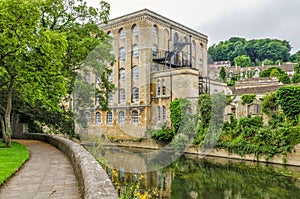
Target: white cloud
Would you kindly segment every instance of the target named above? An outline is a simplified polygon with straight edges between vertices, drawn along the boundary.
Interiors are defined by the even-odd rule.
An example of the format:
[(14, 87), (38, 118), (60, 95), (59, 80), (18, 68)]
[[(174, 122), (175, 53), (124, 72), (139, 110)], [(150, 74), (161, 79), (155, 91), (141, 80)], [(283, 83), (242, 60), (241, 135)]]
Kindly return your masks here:
[[(147, 8), (164, 16), (208, 35), (211, 44), (217, 43), (221, 40), (225, 40), (232, 36), (237, 36), (249, 38), (262, 38), (269, 37), (289, 40), (295, 51), (300, 49), (300, 40), (296, 40), (300, 34), (298, 26), (300, 17), (300, 13), (298, 10), (300, 6), (300, 1), (296, 0), (275, 1), (271, 0), (190, 0), (181, 1), (175, 0), (108, 0), (106, 1), (111, 4), (111, 18), (118, 17), (136, 11)], [(96, 5), (95, 0), (87, 0), (91, 5)]]

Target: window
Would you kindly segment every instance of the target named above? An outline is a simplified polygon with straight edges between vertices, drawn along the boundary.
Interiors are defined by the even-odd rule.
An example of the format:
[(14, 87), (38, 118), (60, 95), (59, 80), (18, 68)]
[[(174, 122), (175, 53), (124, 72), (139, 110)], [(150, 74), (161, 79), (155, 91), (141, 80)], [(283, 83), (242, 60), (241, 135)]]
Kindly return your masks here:
[(164, 79), (162, 81), (162, 95), (166, 95), (166, 83)]
[(125, 103), (125, 89), (120, 89), (119, 91), (120, 103)]
[(203, 57), (203, 45), (201, 43), (199, 46), (199, 54), (201, 60)]
[(123, 69), (120, 69), (120, 80), (125, 80), (126, 76), (126, 74), (125, 69), (121, 68)]
[(164, 105), (162, 108), (162, 119), (165, 123), (166, 119), (166, 108)]
[(161, 120), (161, 110), (159, 106), (157, 108), (157, 121), (160, 122)]
[(113, 103), (113, 94), (114, 93), (110, 92), (108, 94), (108, 103)]
[(112, 38), (113, 36), (112, 32), (109, 31), (107, 34), (108, 36)]
[(255, 115), (259, 115), (260, 114), (260, 110), (261, 110), (260, 104), (254, 104), (252, 107), (252, 113)]
[(132, 34), (133, 36), (137, 36), (139, 33), (139, 29), (137, 25), (134, 25), (132, 29)]
[(107, 112), (107, 119), (106, 117), (107, 121), (107, 124), (112, 124), (112, 112)]
[(85, 79), (86, 83), (90, 83), (90, 73), (86, 73), (85, 75)]
[(184, 53), (182, 58), (183, 62), (183, 66), (187, 66), (188, 64), (187, 55), (185, 54)]
[(191, 62), (193, 68), (195, 65), (195, 57), (192, 57), (192, 64)]
[(133, 124), (138, 124), (138, 111), (135, 111), (135, 109), (132, 113), (132, 120)]
[(119, 32), (120, 36), (120, 39), (124, 39), (126, 35), (125, 32), (125, 31), (122, 27)]
[(161, 94), (160, 81), (161, 80), (157, 80), (157, 96), (160, 96)]
[(156, 44), (153, 44), (152, 47), (152, 55), (153, 57), (157, 57), (158, 49)]
[(158, 32), (158, 28), (155, 24), (152, 28), (152, 34), (153, 36), (157, 36)]
[(139, 89), (135, 87), (135, 88), (132, 89), (132, 99), (135, 100), (139, 100)]
[(134, 44), (132, 48), (133, 53), (133, 57), (138, 57), (139, 55), (139, 49), (137, 44)]
[(109, 73), (111, 74), (108, 74), (108, 80), (111, 84), (113, 81), (113, 73)]
[(120, 111), (119, 114), (118, 120), (119, 124), (124, 124), (125, 122), (125, 116), (123, 111)]
[(132, 69), (132, 74), (133, 78), (139, 78), (139, 67), (138, 66), (134, 66)]
[(98, 124), (98, 126), (101, 122), (101, 115), (98, 111), (96, 114), (96, 124)]
[(175, 32), (174, 37), (174, 44), (177, 44), (179, 39), (177, 32), (176, 34)]
[(90, 123), (91, 115), (88, 111), (86, 114), (85, 112), (85, 116), (87, 124), (89, 124)]
[(124, 60), (125, 58), (125, 48), (123, 47), (122, 46), (119, 50), (119, 55), (121, 60)]
[(200, 72), (201, 71), (202, 73), (203, 66), (203, 62), (201, 58), (199, 61)]

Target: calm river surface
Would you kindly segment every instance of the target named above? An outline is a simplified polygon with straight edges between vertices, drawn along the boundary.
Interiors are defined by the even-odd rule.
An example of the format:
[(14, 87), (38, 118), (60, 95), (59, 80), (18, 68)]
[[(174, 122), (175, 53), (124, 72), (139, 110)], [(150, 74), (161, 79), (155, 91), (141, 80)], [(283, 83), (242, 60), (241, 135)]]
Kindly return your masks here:
[(177, 159), (172, 152), (167, 152), (163, 154), (154, 154), (146, 150), (112, 147), (94, 147), (90, 146), (86, 148), (98, 159), (102, 162), (104, 168), (110, 177), (120, 194), (128, 193), (132, 190), (141, 195), (151, 195), (150, 198), (181, 199), (224, 199), (257, 199), (261, 198), (268, 199), (291, 199), (300, 198), (300, 167), (291, 167), (283, 168), (282, 166), (259, 164), (251, 162), (230, 160), (222, 158), (214, 158), (210, 157), (200, 158), (196, 155), (183, 155)]

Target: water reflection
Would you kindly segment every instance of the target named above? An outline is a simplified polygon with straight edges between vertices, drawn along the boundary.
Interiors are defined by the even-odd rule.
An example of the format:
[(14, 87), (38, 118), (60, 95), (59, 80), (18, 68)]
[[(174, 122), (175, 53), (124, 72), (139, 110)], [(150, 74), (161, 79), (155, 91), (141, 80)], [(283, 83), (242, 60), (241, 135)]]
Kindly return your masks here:
[[(189, 198), (210, 199), (235, 199), (244, 198), (255, 199), (260, 198), (269, 199), (274, 198), (278, 199), (299, 198), (300, 194), (300, 181), (295, 177), (290, 177), (282, 173), (293, 173), (293, 176), (300, 176), (299, 168), (291, 168), (288, 170), (283, 170), (283, 168), (246, 162), (229, 161), (225, 159), (215, 158), (199, 158), (193, 155), (187, 155), (183, 156), (168, 166), (162, 169), (145, 173), (139, 172), (152, 165), (147, 165), (149, 160), (145, 161), (139, 154), (120, 152), (119, 148), (104, 148), (100, 149), (92, 148), (88, 149), (98, 158), (110, 156), (115, 160), (115, 167), (111, 167), (107, 161), (104, 167), (120, 194), (124, 193), (133, 188), (142, 195), (148, 195), (148, 198), (185, 199)], [(172, 158), (172, 153), (169, 153), (165, 158)], [(152, 164), (158, 164), (153, 158)]]

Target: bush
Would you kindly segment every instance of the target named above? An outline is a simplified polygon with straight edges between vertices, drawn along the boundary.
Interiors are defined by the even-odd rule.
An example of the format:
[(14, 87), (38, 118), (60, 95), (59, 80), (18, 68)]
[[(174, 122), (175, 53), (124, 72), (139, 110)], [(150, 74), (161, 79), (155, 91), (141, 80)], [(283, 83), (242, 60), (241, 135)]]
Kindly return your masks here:
[(160, 130), (153, 130), (150, 132), (151, 136), (151, 138), (158, 141), (167, 143), (171, 142), (174, 136), (173, 131), (172, 129), (168, 128), (164, 128)]

